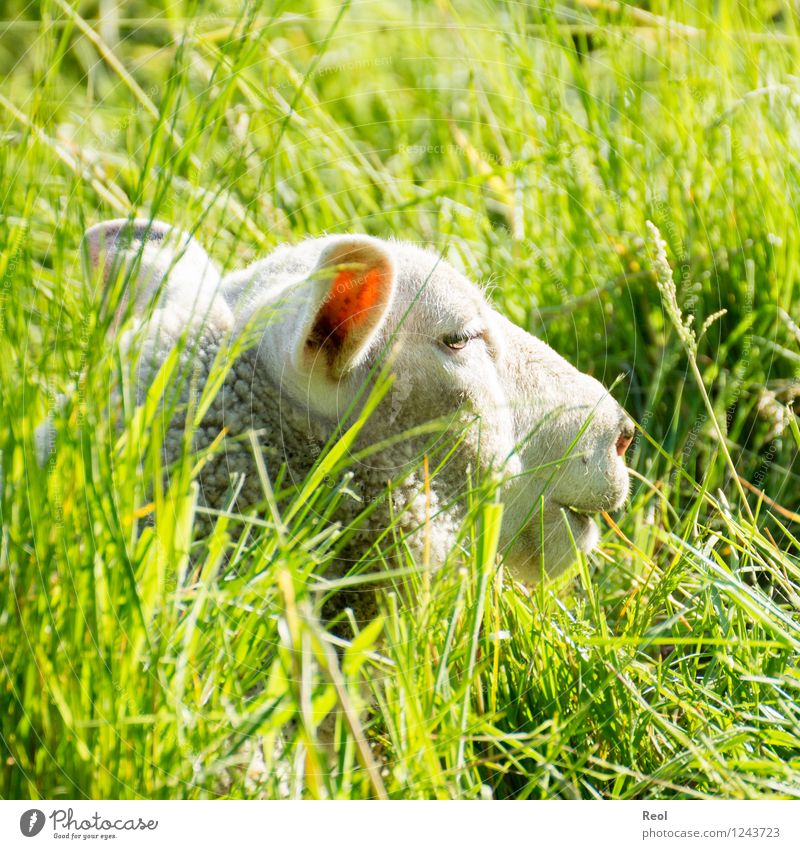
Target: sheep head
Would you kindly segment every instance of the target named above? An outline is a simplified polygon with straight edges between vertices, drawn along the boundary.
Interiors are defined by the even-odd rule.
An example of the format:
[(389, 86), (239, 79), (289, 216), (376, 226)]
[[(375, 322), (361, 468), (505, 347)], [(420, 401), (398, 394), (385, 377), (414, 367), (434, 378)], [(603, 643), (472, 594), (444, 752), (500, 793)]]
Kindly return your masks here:
[[(494, 474), (501, 483), (505, 508), (501, 544), (509, 569), (519, 579), (533, 583), (545, 572), (556, 575), (575, 560), (575, 550), (589, 551), (599, 539), (592, 513), (620, 508), (628, 495), (629, 477), (623, 455), (633, 436), (632, 423), (601, 383), (576, 369), (541, 340), (514, 325), (490, 305), (483, 291), (438, 255), (409, 244), (356, 235), (328, 236), (277, 249), (263, 260), (220, 279), (210, 259), (195, 241), (157, 222), (128, 224), (129, 236), (119, 221), (92, 228), (87, 235), (89, 258), (96, 265), (106, 263), (101, 244), (129, 252), (137, 238), (144, 282), (138, 287), (144, 303), (157, 292), (184, 315), (212, 318), (235, 334), (256, 323), (258, 368), (275, 400), (270, 415), (281, 417), (289, 408), (329, 434), (352, 409), (361, 387), (374, 376), (379, 361), (391, 364), (395, 386), (365, 428), (364, 437), (377, 443), (433, 421), (451, 422), (462, 434), (457, 460), (431, 483), (442, 504), (454, 502), (465, 491), (469, 472)], [(430, 445), (416, 437), (376, 458), (364, 479), (383, 482), (418, 465)], [(442, 533), (441, 557), (456, 540), (451, 530)]]

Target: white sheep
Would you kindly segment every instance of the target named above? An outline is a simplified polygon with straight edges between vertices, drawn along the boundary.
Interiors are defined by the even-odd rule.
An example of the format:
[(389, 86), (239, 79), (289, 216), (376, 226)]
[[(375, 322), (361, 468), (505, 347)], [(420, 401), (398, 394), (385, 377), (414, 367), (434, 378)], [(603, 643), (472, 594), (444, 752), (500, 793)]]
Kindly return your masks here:
[[(356, 417), (382, 363), (392, 371), (395, 383), (363, 426), (353, 451), (382, 445), (352, 466), (354, 499), (341, 505), (348, 522), (367, 504), (384, 497), (392, 480), (391, 494), (371, 516), (358, 541), (366, 549), (394, 514), (416, 552), (425, 550), (433, 564), (442, 562), (453, 547), (466, 509), (464, 494), (471, 476), (492, 475), (501, 482), (504, 510), (501, 543), (508, 569), (523, 582), (535, 582), (544, 569), (554, 575), (575, 561), (575, 547), (588, 552), (599, 538), (591, 513), (619, 508), (626, 499), (630, 482), (623, 455), (633, 436), (633, 424), (600, 383), (575, 369), (545, 343), (517, 327), (491, 307), (481, 289), (432, 252), (404, 243), (357, 235), (326, 236), (279, 248), (264, 259), (222, 278), (206, 252), (193, 238), (160, 222), (116, 220), (93, 226), (85, 235), (90, 262), (107, 276), (119, 265), (137, 264), (129, 286), (135, 300), (130, 337), (140, 344), (139, 391), (146, 391), (154, 372), (184, 334), (201, 379), (223, 343), (255, 327), (256, 343), (237, 356), (196, 437), (201, 449), (227, 428), (229, 443), (201, 472), (202, 495), (209, 506), (219, 505), (230, 487), (232, 473), (245, 474), (236, 507), (243, 509), (265, 498), (250, 444), (231, 438), (256, 430), (267, 471), (274, 478), (284, 464), (287, 477), (301, 483), (333, 434)], [(457, 449), (426, 485), (421, 458), (436, 452), (447, 435), (461, 438)], [(172, 459), (184, 448), (184, 430), (179, 420), (166, 435), (166, 450)]]

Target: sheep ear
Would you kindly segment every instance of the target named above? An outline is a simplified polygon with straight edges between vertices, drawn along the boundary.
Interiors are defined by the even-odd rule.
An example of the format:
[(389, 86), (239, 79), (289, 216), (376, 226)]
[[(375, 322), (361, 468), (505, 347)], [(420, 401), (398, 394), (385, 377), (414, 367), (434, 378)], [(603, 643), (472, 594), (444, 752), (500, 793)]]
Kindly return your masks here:
[(219, 272), (206, 252), (195, 239), (188, 234), (162, 221), (142, 219), (117, 219), (100, 223), (87, 230), (84, 236), (85, 254), (92, 278), (102, 275), (103, 285), (110, 285), (120, 273), (127, 276), (130, 268), (134, 272), (127, 286), (120, 305), (120, 313), (132, 293), (137, 308), (144, 308), (162, 289), (179, 290), (195, 296), (217, 290), (220, 282)]
[(318, 284), (319, 303), (304, 336), (299, 357), (301, 364), (310, 371), (322, 360), (331, 378), (337, 379), (361, 362), (366, 355), (390, 307), (394, 291), (394, 270), (391, 258), (381, 243), (368, 237), (343, 237), (324, 249), (313, 275)]
[(141, 250), (147, 244), (152, 245), (164, 243), (171, 230), (170, 225), (157, 220), (149, 221), (142, 219), (114, 219), (97, 224), (87, 230), (83, 238), (90, 274), (95, 275), (102, 273), (103, 281), (107, 283), (115, 263), (122, 263), (129, 254), (133, 258), (137, 249)]

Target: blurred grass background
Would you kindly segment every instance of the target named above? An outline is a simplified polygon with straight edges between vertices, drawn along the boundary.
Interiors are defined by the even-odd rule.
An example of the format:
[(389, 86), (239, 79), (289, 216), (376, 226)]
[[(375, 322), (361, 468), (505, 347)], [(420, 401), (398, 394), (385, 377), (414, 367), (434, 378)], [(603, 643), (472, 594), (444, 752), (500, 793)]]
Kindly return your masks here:
[[(800, 198), (800, 108), (798, 10), (793, 2), (575, 2), (127, 3), (11, 2), (0, 21), (0, 524), (0, 661), (0, 794), (5, 797), (200, 797), (211, 796), (621, 798), (800, 796), (798, 561), (800, 329), (797, 205)], [(123, 368), (105, 335), (113, 305), (101, 305), (81, 276), (78, 246), (86, 225), (126, 214), (155, 215), (192, 231), (225, 268), (239, 267), (284, 242), (329, 231), (356, 231), (430, 244), (491, 291), (496, 307), (609, 386), (622, 374), (614, 394), (642, 427), (629, 458), (636, 477), (630, 508), (605, 524), (602, 547), (566, 586), (540, 586), (530, 596), (503, 578), (488, 546), (500, 518), (495, 504), (477, 499), (471, 514), (473, 547), (433, 576), (411, 575), (416, 606), (384, 595), (382, 618), (336, 655), (320, 619), (313, 581), (333, 554), (324, 523), (294, 526), (289, 542), (265, 515), (259, 524), (224, 515), (208, 540), (195, 540), (191, 457), (162, 491), (155, 409), (128, 410), (122, 437), (107, 421), (108, 390)], [(662, 308), (645, 239), (648, 218), (666, 238), (682, 309), (696, 324), (725, 309), (699, 345), (698, 365), (757, 521), (747, 519), (682, 347)], [(33, 454), (33, 431), (68, 391), (53, 457), (40, 469)], [(329, 766), (319, 727), (324, 714), (347, 701), (353, 709), (336, 723), (336, 762)], [(377, 708), (363, 719), (358, 681), (367, 681)], [(155, 528), (139, 525), (155, 486)]]

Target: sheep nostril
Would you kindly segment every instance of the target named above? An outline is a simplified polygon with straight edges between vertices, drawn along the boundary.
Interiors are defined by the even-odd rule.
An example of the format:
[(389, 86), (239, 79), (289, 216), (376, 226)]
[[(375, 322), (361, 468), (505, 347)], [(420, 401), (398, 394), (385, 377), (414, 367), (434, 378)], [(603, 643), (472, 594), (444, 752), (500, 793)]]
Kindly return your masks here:
[(616, 452), (619, 457), (623, 456), (631, 444), (635, 433), (635, 430), (633, 424), (629, 419), (625, 419), (621, 427), (621, 431), (616, 443)]

